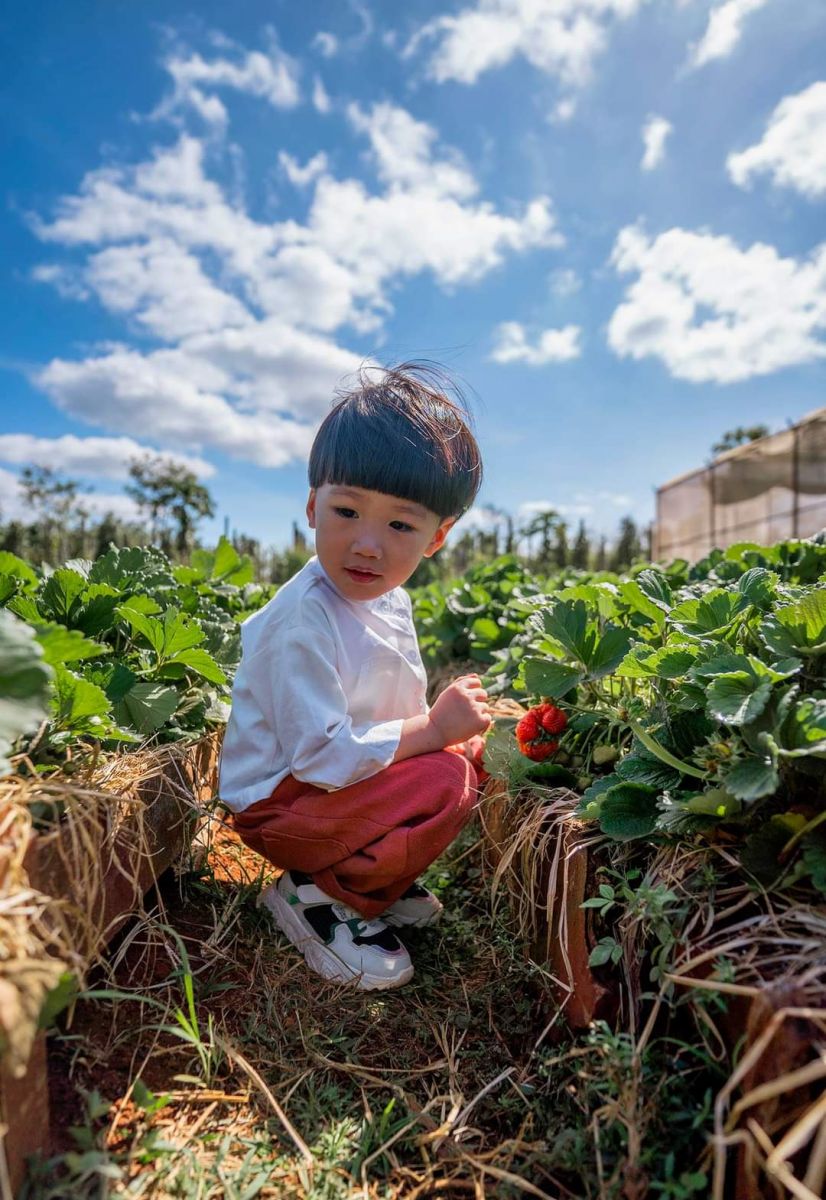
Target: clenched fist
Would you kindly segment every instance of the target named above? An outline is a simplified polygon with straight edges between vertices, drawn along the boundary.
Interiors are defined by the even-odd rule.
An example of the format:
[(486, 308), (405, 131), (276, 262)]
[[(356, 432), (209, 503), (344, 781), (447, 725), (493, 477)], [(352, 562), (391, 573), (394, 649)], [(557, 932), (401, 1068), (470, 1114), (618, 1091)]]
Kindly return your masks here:
[(439, 695), (429, 713), (430, 723), (438, 732), (443, 745), (447, 746), (464, 741), (487, 730), (492, 719), (487, 696), (478, 675), (468, 675), (455, 680)]

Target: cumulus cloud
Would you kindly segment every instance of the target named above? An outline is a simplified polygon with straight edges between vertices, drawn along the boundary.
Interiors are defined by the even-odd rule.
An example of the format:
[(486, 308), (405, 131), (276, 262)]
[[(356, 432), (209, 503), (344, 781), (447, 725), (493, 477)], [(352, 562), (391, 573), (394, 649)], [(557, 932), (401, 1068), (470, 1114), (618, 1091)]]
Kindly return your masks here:
[(620, 231), (610, 259), (618, 273), (637, 275), (610, 320), (607, 340), (618, 356), (638, 359), (658, 357), (674, 377), (695, 382), (732, 383), (826, 357), (823, 333), (826, 328), (826, 242), (815, 249), (806, 261), (781, 257), (773, 246), (756, 243), (744, 251), (731, 238), (675, 228), (652, 239), (641, 226), (629, 226)]
[[(129, 467), (134, 460), (161, 453), (153, 447), (140, 443), (129, 437), (80, 437), (70, 434), (52, 438), (25, 434), (1, 434), (0, 439), (0, 462), (24, 466), (31, 465), (46, 467), (74, 476), (111, 479), (126, 481), (129, 477)], [(201, 458), (167, 450), (162, 452), (164, 457), (172, 460), (203, 479), (215, 474), (214, 466)]]
[(560, 298), (567, 298), (577, 293), (581, 288), (582, 282), (576, 271), (571, 268), (562, 268), (552, 271), (549, 280), (552, 293)]
[(785, 97), (777, 106), (771, 116), (761, 141), (743, 151), (729, 155), (726, 164), (729, 175), (738, 186), (748, 187), (756, 175), (768, 174), (776, 185), (791, 187), (813, 200), (826, 195), (826, 81), (819, 81), (798, 94)]
[(326, 153), (320, 152), (307, 161), (302, 167), (295, 158), (287, 152), (281, 151), (279, 155), (279, 163), (290, 181), (296, 186), (303, 187), (310, 183), (321, 175), (326, 173), (328, 168), (328, 161)]
[(490, 356), (493, 361), (502, 364), (522, 362), (532, 366), (540, 366), (552, 362), (564, 362), (581, 357), (581, 327), (569, 325), (561, 329), (549, 329), (541, 332), (533, 345), (529, 342), (524, 328), (519, 322), (503, 322), (495, 330), (495, 344)]
[(338, 53), (339, 47), (339, 43), (336, 36), (326, 31), (318, 31), (313, 40), (312, 45), (324, 58), (332, 58)]
[(746, 18), (764, 6), (769, 0), (725, 0), (711, 11), (705, 33), (699, 42), (690, 49), (689, 65), (694, 68), (699, 68), (711, 61), (728, 57), (732, 52), (740, 40)]
[(109, 311), (134, 314), (136, 320), (161, 339), (173, 341), (197, 332), (245, 323), (251, 318), (249, 312), (237, 298), (218, 287), (207, 277), (198, 259), (169, 238), (154, 238), (145, 242), (111, 246), (91, 257), (84, 277)]
[[(100, 493), (86, 490), (78, 495), (78, 503), (90, 516), (101, 517), (110, 511), (119, 519), (128, 522), (140, 520), (141, 514), (136, 502), (124, 493)], [(0, 512), (4, 520), (31, 521), (32, 517), (31, 507), (26, 500), (18, 476), (0, 467)]]
[(311, 97), (314, 108), (321, 114), (326, 114), (332, 109), (332, 102), (320, 77), (317, 74), (314, 79)]
[(643, 170), (650, 171), (660, 165), (664, 158), (666, 141), (673, 128), (672, 124), (665, 118), (658, 116), (650, 116), (642, 129), (642, 135), (644, 146), (644, 152), (641, 164)]
[[(478, 197), (476, 180), (458, 154), (440, 144), (436, 130), (395, 105), (379, 104), (368, 109), (352, 105), (347, 114), (355, 134), (366, 139), (379, 183), (375, 191), (354, 178), (336, 179), (323, 152), (302, 165), (284, 152), (279, 159), (288, 179), (310, 190), (305, 219), (266, 223), (254, 219), (207, 174), (207, 143), (187, 134), (133, 166), (105, 167), (87, 174), (76, 194), (62, 197), (51, 220), (31, 219), (41, 240), (85, 252), (86, 261), (72, 267), (72, 279), (95, 295), (109, 311), (127, 318), (168, 346), (144, 353), (124, 346), (108, 346), (75, 362), (57, 358), (39, 373), (40, 384), (65, 412), (114, 434), (147, 436), (164, 444), (219, 450), (263, 465), (278, 466), (306, 454), (313, 422), (322, 415), (339, 379), (359, 366), (359, 359), (331, 339), (341, 327), (375, 330), (390, 310), (392, 292), (407, 277), (426, 272), (445, 288), (479, 280), (511, 254), (563, 244), (548, 197), (540, 196), (506, 215)], [(63, 286), (64, 275), (48, 270), (43, 279)]]
[(424, 25), (407, 46), (405, 56), (413, 55), (423, 44), (436, 43), (428, 63), (428, 74), (438, 82), (455, 81), (471, 85), (486, 71), (500, 67), (520, 56), (545, 73), (555, 76), (567, 87), (581, 87), (590, 77), (596, 60), (606, 47), (612, 23), (632, 17), (648, 0), (478, 0), (475, 4), (460, 10), (457, 14), (438, 17)]
[(228, 116), (225, 104), (213, 93), (218, 89), (231, 89), (260, 98), (277, 108), (294, 108), (300, 101), (298, 64), (278, 46), (274, 33), (268, 30), (268, 51), (245, 51), (225, 38), (216, 39), (226, 55), (207, 59), (195, 52), (178, 51), (169, 55), (162, 64), (173, 79), (173, 91), (153, 112), (155, 118), (173, 118), (180, 109), (193, 108), (209, 126), (221, 128), (227, 124)]

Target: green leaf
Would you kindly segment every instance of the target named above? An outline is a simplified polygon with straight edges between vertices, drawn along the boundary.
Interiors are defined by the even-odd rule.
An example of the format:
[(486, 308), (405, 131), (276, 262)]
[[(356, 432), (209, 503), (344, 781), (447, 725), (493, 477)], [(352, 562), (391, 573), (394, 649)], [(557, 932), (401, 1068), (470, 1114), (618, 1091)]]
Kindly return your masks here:
[(750, 603), (763, 611), (768, 611), (774, 603), (779, 577), (775, 572), (764, 568), (756, 567), (746, 572), (738, 582), (737, 588), (740, 593), (747, 597)]
[(524, 674), (527, 691), (532, 695), (560, 698), (566, 695), (585, 678), (585, 671), (546, 658), (526, 657), (524, 661)]
[(795, 656), (799, 654), (809, 656), (826, 653), (826, 588), (820, 587), (813, 590), (794, 603), (780, 607), (762, 622), (758, 632), (769, 649), (782, 656)]
[(743, 867), (768, 889), (772, 886), (784, 869), (780, 861), (780, 853), (795, 831), (789, 823), (786, 814), (777, 814), (747, 836), (740, 856)]
[(705, 636), (723, 631), (748, 604), (747, 598), (738, 592), (722, 589), (711, 589), (701, 597), (686, 600), (672, 609), (668, 617), (674, 627), (694, 636)]
[(550, 762), (534, 762), (528, 759), (528, 765), (524, 775), (533, 782), (539, 782), (549, 787), (554, 787), (576, 789), (576, 777), (561, 764)]
[(764, 676), (757, 676), (750, 671), (737, 671), (717, 676), (711, 683), (707, 692), (707, 711), (713, 718), (731, 725), (741, 725), (755, 720), (765, 708), (771, 694), (773, 684), (771, 678)]
[(804, 697), (793, 704), (783, 720), (779, 734), (775, 739), (776, 751), (781, 757), (800, 758), (807, 756), (826, 757), (826, 699), (817, 699), (810, 697)]
[(644, 749), (638, 749), (618, 762), (615, 769), (618, 776), (626, 782), (638, 783), (660, 790), (678, 787), (681, 778), (681, 774)]
[(631, 636), (629, 632), (617, 626), (606, 625), (604, 631), (597, 641), (586, 663), (589, 677), (593, 679), (597, 679), (613, 672), (626, 656), (631, 640)]
[(748, 803), (774, 793), (779, 785), (779, 775), (771, 756), (767, 754), (762, 757), (750, 757), (737, 762), (734, 767), (721, 779), (725, 789), (734, 797)]
[(0, 609), (0, 774), (8, 773), (10, 767), (8, 756), (12, 746), (20, 736), (34, 730), (47, 715), (46, 704), (52, 672), (43, 659), (42, 647), (36, 642), (33, 630), (7, 611)]
[(618, 961), (617, 951), (621, 954), (621, 948), (613, 937), (608, 936), (601, 939), (593, 948), (590, 953), (588, 961), (589, 966), (596, 967), (605, 965), (610, 961)]
[(61, 664), (95, 658), (111, 653), (111, 647), (87, 638), (77, 629), (69, 629), (60, 624), (50, 623), (36, 625), (36, 636), (44, 652), (44, 661), (54, 666)]
[(78, 994), (78, 984), (76, 976), (72, 972), (64, 971), (60, 975), (56, 983), (45, 996), (38, 1018), (38, 1028), (44, 1030), (51, 1027), (59, 1014), (64, 1010), (74, 1001)]
[(636, 577), (636, 582), (642, 591), (651, 601), (665, 612), (669, 612), (673, 603), (672, 591), (665, 576), (660, 572), (652, 568), (647, 568), (639, 573)]
[(470, 628), (471, 635), (475, 641), (481, 644), (485, 644), (496, 643), (500, 638), (502, 634), (502, 628), (498, 625), (496, 621), (489, 617), (478, 617), (473, 622)]
[(810, 875), (813, 886), (821, 892), (826, 893), (826, 833), (821, 826), (804, 836), (801, 842), (803, 864)]
[(98, 731), (102, 737), (102, 730), (109, 724), (102, 719), (111, 715), (111, 704), (104, 691), (96, 685), (70, 671), (66, 667), (58, 666), (55, 675), (55, 693), (51, 703), (54, 722), (57, 727), (82, 733)]
[(179, 695), (175, 688), (147, 681), (139, 681), (133, 685), (115, 705), (115, 716), (119, 724), (132, 726), (141, 734), (148, 735), (162, 727), (176, 712), (179, 702)]
[(197, 648), (180, 651), (166, 661), (170, 663), (181, 665), (201, 676), (211, 682), (219, 685), (227, 683), (227, 678), (223, 671), (220, 667), (205, 649)]
[(634, 783), (622, 783), (610, 789), (602, 799), (599, 819), (602, 832), (618, 841), (628, 841), (651, 834), (655, 829), (657, 817), (657, 794), (654, 789)]
[(574, 601), (561, 601), (542, 611), (542, 621), (545, 632), (575, 659), (586, 665), (591, 654), (595, 639), (593, 625), (589, 631), (589, 620), (586, 605), (581, 599)]
[(175, 583), (168, 560), (162, 552), (154, 548), (142, 548), (138, 547), (118, 548), (113, 547), (93, 563), (89, 573), (89, 582), (94, 583), (104, 583), (114, 587), (120, 592), (142, 592), (174, 589)]
[(73, 616), (80, 607), (80, 598), (87, 586), (86, 580), (83, 575), (76, 571), (67, 569), (58, 569), (45, 582), (40, 593), (39, 604), (44, 613), (62, 624), (71, 624)]
[(654, 649), (642, 643), (638, 643), (632, 647), (615, 672), (618, 677), (637, 678), (647, 678), (656, 677), (668, 679), (677, 679), (685, 676), (696, 661), (698, 650), (695, 646), (681, 645), (668, 645)]
[(654, 602), (641, 588), (637, 580), (624, 582), (619, 585), (619, 593), (622, 599), (633, 611), (641, 614), (646, 617), (659, 629), (665, 624), (665, 613), (661, 605)]
[(19, 580), (26, 584), (37, 586), (38, 578), (32, 567), (20, 557), (8, 551), (0, 551), (0, 574)]

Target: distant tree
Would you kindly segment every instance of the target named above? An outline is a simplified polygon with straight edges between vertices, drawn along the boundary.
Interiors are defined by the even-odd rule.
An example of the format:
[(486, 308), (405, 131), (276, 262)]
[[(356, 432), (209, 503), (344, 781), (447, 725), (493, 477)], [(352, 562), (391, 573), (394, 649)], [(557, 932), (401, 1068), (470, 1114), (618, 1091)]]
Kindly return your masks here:
[(0, 533), (0, 549), (20, 556), (24, 555), (26, 548), (26, 527), (20, 522), (15, 520), (9, 522)]
[(73, 526), (81, 518), (87, 516), (78, 500), (79, 482), (61, 477), (52, 468), (33, 465), (24, 468), (20, 476), (20, 486), (25, 504), (36, 518), (29, 526), (29, 539), (42, 558), (49, 562), (60, 561), (66, 557), (66, 549)]
[[(134, 482), (125, 489), (150, 519), (153, 540), (159, 540), (162, 548), (168, 550), (174, 549), (180, 558), (186, 558), (192, 549), (195, 530), (200, 519), (214, 515), (214, 501), (208, 489), (198, 481), (197, 476), (181, 464), (161, 456), (149, 456), (133, 461), (130, 467), (130, 475)], [(168, 528), (170, 521), (173, 526), (172, 532)]]
[(605, 535), (601, 535), (599, 544), (594, 563), (594, 570), (598, 572), (606, 571), (607, 567), (607, 539)]
[(529, 549), (535, 536), (540, 536), (540, 548), (538, 555), (532, 555), (536, 567), (545, 571), (549, 570), (553, 561), (552, 549), (553, 545), (552, 539), (559, 521), (559, 516), (555, 509), (549, 508), (536, 513), (525, 527), (520, 531), (520, 535), (528, 540)]
[(633, 562), (641, 557), (641, 546), (639, 534), (636, 524), (630, 515), (621, 519), (619, 535), (611, 557), (611, 569), (618, 572), (627, 569)]
[(720, 440), (712, 446), (712, 453), (716, 456), (743, 444), (757, 440), (769, 434), (769, 427), (763, 424), (759, 424), (749, 427), (738, 426), (734, 429), (725, 431)]
[(571, 566), (576, 568), (585, 570), (589, 567), (591, 548), (584, 520), (580, 520), (571, 553)]
[(94, 556), (98, 557), (107, 552), (111, 544), (120, 545), (120, 526), (113, 512), (107, 511), (103, 515), (95, 530), (95, 539)]
[(556, 567), (561, 570), (568, 566), (570, 553), (567, 536), (567, 526), (564, 521), (558, 520), (555, 531), (555, 541), (553, 549), (553, 555)]

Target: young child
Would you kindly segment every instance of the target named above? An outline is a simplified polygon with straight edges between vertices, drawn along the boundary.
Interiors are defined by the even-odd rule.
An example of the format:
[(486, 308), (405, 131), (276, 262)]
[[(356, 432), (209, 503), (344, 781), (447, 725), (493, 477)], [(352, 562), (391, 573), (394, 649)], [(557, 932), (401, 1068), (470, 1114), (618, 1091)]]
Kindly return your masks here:
[(337, 402), (319, 429), (310, 454), (308, 520), (315, 533), (316, 556), (242, 627), (242, 652), (221, 759), (220, 794), (243, 841), (285, 872), (260, 896), (278, 926), (303, 953), (309, 966), (326, 978), (354, 982), (362, 988), (391, 988), (405, 983), (414, 975), (410, 957), (392, 927), (432, 925), (441, 915), (441, 902), (415, 880), (465, 826), (476, 800), (482, 734), (492, 721), (486, 694), (477, 675), (461, 677), (445, 689), (428, 711), (425, 676), (404, 584), (421, 560), (440, 549), (451, 526), (471, 504), (481, 482), (481, 456), (462, 409), (444, 394), (439, 374), (410, 364), (368, 377)]

